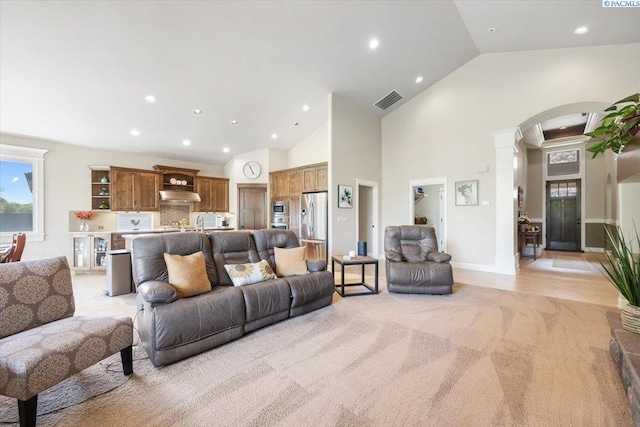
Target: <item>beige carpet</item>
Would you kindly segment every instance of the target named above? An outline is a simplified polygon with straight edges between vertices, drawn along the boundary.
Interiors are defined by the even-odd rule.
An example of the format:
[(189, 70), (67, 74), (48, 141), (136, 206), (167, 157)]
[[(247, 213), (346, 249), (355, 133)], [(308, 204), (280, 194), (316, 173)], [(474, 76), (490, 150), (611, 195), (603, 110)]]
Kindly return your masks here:
[(480, 287), (456, 285), (453, 296), (398, 295), (386, 293), (342, 299), (335, 295), (333, 306), (261, 329), (224, 346), (158, 370), (147, 359), (134, 362), (135, 376), (117, 389), (76, 406), (38, 418), (38, 425), (145, 426), (548, 426), (633, 426), (625, 395), (608, 351), (610, 333), (605, 317), (607, 307)]
[(565, 257), (556, 255), (553, 258), (552, 266), (556, 268), (574, 269), (575, 270), (591, 271), (592, 270), (589, 264), (586, 260), (580, 258), (572, 257)]

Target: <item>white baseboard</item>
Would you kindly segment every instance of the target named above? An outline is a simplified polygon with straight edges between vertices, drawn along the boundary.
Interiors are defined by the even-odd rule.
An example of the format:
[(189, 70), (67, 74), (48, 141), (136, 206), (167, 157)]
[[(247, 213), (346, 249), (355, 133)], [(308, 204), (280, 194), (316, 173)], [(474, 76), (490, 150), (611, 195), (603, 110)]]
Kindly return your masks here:
[(468, 263), (454, 262), (453, 261), (449, 263), (455, 268), (465, 269), (469, 270), (496, 273), (498, 273), (496, 266), (492, 265), (485, 265)]
[(584, 250), (585, 253), (592, 252), (600, 253), (604, 253), (604, 248), (598, 247), (585, 247)]

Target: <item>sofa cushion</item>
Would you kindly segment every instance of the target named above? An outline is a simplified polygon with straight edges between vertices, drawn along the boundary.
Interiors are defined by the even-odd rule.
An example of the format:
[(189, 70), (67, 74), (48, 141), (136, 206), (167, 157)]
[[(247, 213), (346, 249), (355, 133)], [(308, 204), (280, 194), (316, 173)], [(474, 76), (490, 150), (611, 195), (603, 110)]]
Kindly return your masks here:
[(211, 245), (207, 235), (203, 233), (191, 232), (187, 233), (175, 232), (136, 237), (132, 242), (132, 262), (133, 276), (136, 286), (148, 281), (161, 281), (168, 282), (168, 275), (166, 263), (164, 259), (164, 253), (179, 255), (189, 255), (200, 251), (204, 254), (207, 276), (212, 285), (218, 285), (218, 276), (211, 252)]
[(142, 328), (147, 328), (147, 333), (154, 337), (154, 350), (170, 349), (201, 340), (219, 333), (224, 333), (233, 328), (241, 328), (245, 323), (245, 310), (243, 294), (240, 287), (216, 286), (211, 291), (193, 298), (183, 298), (169, 304), (155, 306), (152, 313), (145, 314)]
[(293, 231), (293, 230), (269, 229), (265, 229), (261, 230), (256, 230), (252, 232), (259, 259), (268, 261), (274, 271), (276, 270), (276, 265), (274, 253), (274, 248), (295, 248), (300, 246), (297, 237)]
[(256, 263), (260, 261), (256, 250), (254, 241), (249, 231), (239, 230), (241, 231), (226, 231), (212, 232), (208, 234), (213, 253), (213, 257), (219, 276), (219, 284), (229, 286), (234, 285), (225, 268), (225, 264)]
[(308, 274), (307, 265), (305, 258), (305, 248), (302, 247), (286, 249), (275, 247), (274, 251), (276, 267), (276, 274), (280, 277)]
[(22, 332), (0, 340), (0, 395), (26, 400), (78, 372), (131, 345), (133, 340), (133, 326), (131, 317), (76, 316), (62, 319)]
[(69, 266), (65, 256), (22, 262), (0, 264), (0, 339), (50, 322), (73, 316), (75, 305)]
[(281, 318), (287, 318), (291, 303), (291, 296), (290, 288), (287, 282), (283, 279), (276, 278), (271, 280), (255, 284), (251, 286), (245, 286), (240, 288), (243, 294), (246, 311), (246, 321), (247, 323), (279, 313), (288, 313)]
[(197, 252), (190, 255), (184, 256), (165, 253), (164, 257), (167, 267), (169, 284), (174, 287), (179, 298), (194, 296), (211, 291), (211, 284), (207, 276), (206, 271), (204, 256), (203, 252)]
[(266, 260), (262, 260), (257, 263), (231, 264), (225, 264), (225, 269), (233, 283), (234, 286), (240, 286), (258, 283), (267, 280), (274, 279), (277, 277)]
[(291, 309), (302, 306), (332, 295), (335, 290), (334, 278), (332, 273), (328, 271), (321, 271), (302, 276), (291, 276), (285, 278), (291, 289), (292, 300), (291, 305)]

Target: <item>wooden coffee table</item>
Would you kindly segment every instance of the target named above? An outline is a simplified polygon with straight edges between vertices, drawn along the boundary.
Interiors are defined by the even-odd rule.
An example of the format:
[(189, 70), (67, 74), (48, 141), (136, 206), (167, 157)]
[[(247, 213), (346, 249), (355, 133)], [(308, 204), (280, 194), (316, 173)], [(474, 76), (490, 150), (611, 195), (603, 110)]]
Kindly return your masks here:
[[(335, 285), (336, 291), (339, 294), (343, 297), (361, 295), (370, 295), (378, 293), (378, 259), (373, 257), (365, 256), (361, 256), (353, 257), (349, 260), (345, 260), (341, 254), (336, 256), (332, 256), (332, 273), (335, 274), (335, 264), (338, 263), (341, 267), (341, 283)], [(357, 265), (361, 266), (361, 283), (345, 283), (345, 267)], [(373, 288), (371, 285), (365, 283), (365, 265), (374, 265), (375, 277)], [(354, 286), (363, 286), (368, 290), (357, 292), (345, 293), (345, 287), (351, 287)]]

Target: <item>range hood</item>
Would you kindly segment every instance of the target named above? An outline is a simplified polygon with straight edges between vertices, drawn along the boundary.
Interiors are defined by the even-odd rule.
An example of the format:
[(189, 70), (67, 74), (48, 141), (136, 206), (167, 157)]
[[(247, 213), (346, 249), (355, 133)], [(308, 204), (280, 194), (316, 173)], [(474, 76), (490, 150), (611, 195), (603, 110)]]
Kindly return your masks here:
[(201, 199), (198, 193), (187, 191), (165, 190), (160, 190), (160, 197), (162, 201), (171, 201), (194, 202), (201, 202)]

